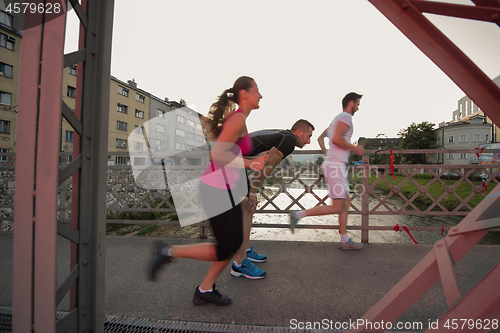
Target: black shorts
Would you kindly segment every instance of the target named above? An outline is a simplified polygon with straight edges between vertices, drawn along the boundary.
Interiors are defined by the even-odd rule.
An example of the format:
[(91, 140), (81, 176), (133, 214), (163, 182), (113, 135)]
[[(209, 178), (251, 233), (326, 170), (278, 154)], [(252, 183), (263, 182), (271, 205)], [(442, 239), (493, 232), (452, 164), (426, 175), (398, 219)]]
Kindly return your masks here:
[[(217, 241), (216, 248), (217, 261), (222, 261), (229, 260), (239, 249), (243, 241), (243, 220), (241, 203), (238, 203), (228, 210), (209, 219), (212, 230)], [(216, 188), (201, 182), (200, 185), (200, 190), (202, 207), (208, 212), (210, 212), (212, 208), (218, 206), (218, 202), (223, 198), (227, 197), (227, 192), (232, 195), (229, 190)]]

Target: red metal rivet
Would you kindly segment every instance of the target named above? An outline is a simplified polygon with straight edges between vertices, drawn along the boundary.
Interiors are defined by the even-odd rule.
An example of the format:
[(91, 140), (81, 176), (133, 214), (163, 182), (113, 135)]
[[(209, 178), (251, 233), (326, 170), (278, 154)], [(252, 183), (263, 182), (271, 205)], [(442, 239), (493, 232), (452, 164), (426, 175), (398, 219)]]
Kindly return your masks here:
[(403, 10), (407, 10), (409, 7), (408, 3), (406, 2), (402, 4), (402, 6)]

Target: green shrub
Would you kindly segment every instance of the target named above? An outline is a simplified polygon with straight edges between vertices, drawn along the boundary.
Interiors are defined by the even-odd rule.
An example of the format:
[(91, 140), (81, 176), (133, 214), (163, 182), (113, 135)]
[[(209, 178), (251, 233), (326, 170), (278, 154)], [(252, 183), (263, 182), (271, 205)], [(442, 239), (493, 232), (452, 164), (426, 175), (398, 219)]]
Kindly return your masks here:
[(158, 226), (156, 225), (151, 225), (149, 226), (148, 226), (138, 232), (138, 235), (145, 235), (150, 233), (158, 229)]

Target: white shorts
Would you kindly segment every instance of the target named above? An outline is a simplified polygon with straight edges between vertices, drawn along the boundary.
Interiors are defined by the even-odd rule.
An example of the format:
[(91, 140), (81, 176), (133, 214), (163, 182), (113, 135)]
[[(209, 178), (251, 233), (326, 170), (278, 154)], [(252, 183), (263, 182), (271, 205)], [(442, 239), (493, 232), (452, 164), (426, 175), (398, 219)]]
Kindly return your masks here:
[(345, 199), (350, 189), (349, 187), (347, 175), (347, 166), (343, 163), (334, 163), (330, 162), (322, 165), (323, 173), (327, 181), (328, 186), (329, 190), (329, 195), (331, 199)]

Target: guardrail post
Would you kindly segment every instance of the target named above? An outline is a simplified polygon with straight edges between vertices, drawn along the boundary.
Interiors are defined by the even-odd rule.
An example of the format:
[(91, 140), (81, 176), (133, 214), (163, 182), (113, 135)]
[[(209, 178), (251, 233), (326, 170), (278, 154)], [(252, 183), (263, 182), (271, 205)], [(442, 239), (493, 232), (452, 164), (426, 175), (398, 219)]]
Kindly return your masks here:
[(200, 229), (200, 238), (202, 239), (206, 239), (208, 236), (208, 230), (207, 230), (209, 227), (209, 222), (208, 220), (204, 220), (201, 224)]
[(370, 185), (369, 180), (370, 175), (369, 162), (369, 154), (365, 153), (362, 157), (362, 164), (363, 168), (362, 179), (363, 191), (361, 199), (362, 203), (361, 204), (361, 219), (362, 225), (361, 238), (361, 242), (368, 243), (369, 239), (369, 229), (368, 231), (369, 223), (369, 189)]

